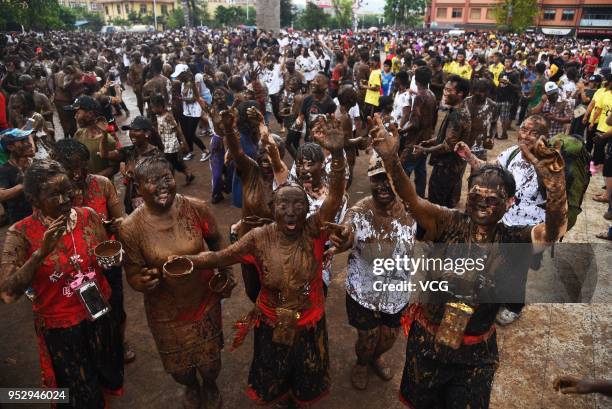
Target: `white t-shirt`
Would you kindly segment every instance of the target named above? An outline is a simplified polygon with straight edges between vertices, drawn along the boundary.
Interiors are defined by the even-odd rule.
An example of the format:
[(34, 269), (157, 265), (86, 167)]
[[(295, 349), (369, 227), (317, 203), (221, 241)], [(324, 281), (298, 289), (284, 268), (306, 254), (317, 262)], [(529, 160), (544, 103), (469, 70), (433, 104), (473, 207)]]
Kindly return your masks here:
[(516, 185), (515, 203), (512, 206), (503, 216), (502, 221), (506, 226), (532, 226), (545, 222), (545, 205), (546, 201), (540, 193), (537, 174), (535, 168), (531, 163), (524, 159), (520, 149), (508, 165), (508, 159), (519, 146), (512, 146), (504, 151), (498, 156), (497, 160), (501, 166), (507, 169), (514, 177)]
[[(352, 125), (352, 130), (354, 131), (356, 130), (355, 119), (359, 117), (360, 115), (359, 104), (354, 104), (356, 105), (349, 109), (348, 114), (351, 119)], [(333, 100), (336, 105), (337, 109), (335, 114), (339, 116), (340, 108), (340, 104), (338, 99), (337, 97)]]
[(299, 71), (304, 75), (306, 81), (312, 81), (315, 77), (318, 71), (318, 61), (314, 57), (308, 56), (310, 57), (305, 57), (301, 55), (296, 58), (296, 66)]
[(272, 70), (271, 70), (266, 67), (261, 71), (260, 76), (260, 80), (263, 81), (268, 89), (268, 95), (274, 95), (278, 94), (281, 90), (283, 85), (283, 81), (281, 73), (281, 64), (276, 63), (274, 66)]
[[(188, 117), (200, 117), (202, 113), (201, 105), (196, 101), (192, 103), (183, 102), (183, 114)], [(181, 95), (185, 98), (193, 98), (193, 89), (185, 90), (185, 86), (184, 82), (181, 86)]]
[(403, 93), (398, 92), (395, 96), (393, 104), (393, 110), (391, 115), (394, 120), (399, 124), (402, 118), (403, 108), (407, 106), (412, 106), (412, 98), (409, 90), (405, 90)]

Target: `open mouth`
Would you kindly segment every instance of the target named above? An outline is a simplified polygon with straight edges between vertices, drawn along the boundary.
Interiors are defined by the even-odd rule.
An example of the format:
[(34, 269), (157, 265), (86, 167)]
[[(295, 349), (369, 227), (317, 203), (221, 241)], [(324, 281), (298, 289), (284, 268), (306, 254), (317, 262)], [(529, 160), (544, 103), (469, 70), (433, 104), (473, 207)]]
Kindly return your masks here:
[(165, 191), (166, 192), (161, 192), (156, 195), (157, 200), (161, 205), (165, 205), (168, 201), (170, 197), (170, 196), (169, 192)]

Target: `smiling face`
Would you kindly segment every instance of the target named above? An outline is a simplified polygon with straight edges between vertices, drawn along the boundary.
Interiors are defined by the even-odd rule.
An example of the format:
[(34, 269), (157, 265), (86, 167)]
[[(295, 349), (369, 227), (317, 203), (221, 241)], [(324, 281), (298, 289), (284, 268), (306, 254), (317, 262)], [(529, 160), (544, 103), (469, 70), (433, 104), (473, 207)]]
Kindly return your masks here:
[(444, 104), (449, 106), (453, 106), (457, 104), (461, 101), (460, 93), (457, 92), (457, 84), (448, 80), (443, 90), (443, 100)]
[(159, 165), (149, 167), (147, 174), (142, 176), (137, 179), (137, 188), (147, 207), (160, 211), (167, 210), (172, 206), (176, 193), (176, 183), (173, 174), (167, 166)]
[(73, 155), (68, 162), (62, 161), (60, 162), (65, 169), (69, 178), (74, 184), (76, 186), (80, 188), (84, 188), (86, 179), (88, 172), (88, 161), (81, 158), (77, 155)]
[(300, 184), (307, 190), (321, 187), (322, 181), (323, 163), (315, 160), (304, 157), (302, 157), (296, 161), (296, 173)]
[(380, 173), (370, 177), (370, 186), (373, 198), (375, 202), (383, 206), (389, 204), (395, 200), (395, 194), (392, 188), (386, 173)]
[(302, 234), (308, 212), (309, 206), (305, 193), (299, 187), (293, 186), (285, 186), (280, 188), (276, 191), (274, 205), (274, 218), (280, 232), (289, 237), (297, 237)]
[(475, 224), (485, 226), (490, 226), (495, 224), (500, 221), (507, 210), (511, 207), (514, 202), (514, 198), (508, 198), (504, 188), (501, 186), (502, 182), (498, 176), (499, 184), (495, 184), (491, 178), (484, 179), (479, 177), (475, 179), (467, 195), (466, 210), (467, 213)]
[(143, 146), (147, 144), (148, 142), (148, 131), (144, 130), (139, 130), (133, 129), (129, 131), (129, 136), (132, 141), (133, 144), (137, 146)]
[(536, 125), (534, 121), (527, 118), (519, 128), (518, 135), (518, 140), (519, 144), (525, 144), (528, 148), (534, 145), (538, 138), (537, 130), (536, 129)]
[(67, 175), (63, 174), (57, 174), (49, 179), (40, 189), (39, 197), (35, 201), (34, 205), (39, 208), (44, 215), (53, 219), (56, 219), (69, 213), (75, 196), (74, 187)]

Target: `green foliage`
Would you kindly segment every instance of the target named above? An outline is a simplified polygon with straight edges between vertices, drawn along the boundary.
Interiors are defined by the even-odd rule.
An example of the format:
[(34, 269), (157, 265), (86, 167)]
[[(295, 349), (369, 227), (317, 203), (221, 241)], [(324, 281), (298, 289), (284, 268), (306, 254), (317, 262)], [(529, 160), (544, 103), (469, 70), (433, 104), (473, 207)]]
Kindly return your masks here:
[(334, 19), (338, 27), (336, 28), (350, 28), (352, 25), (352, 12), (353, 0), (332, 0), (332, 4), (335, 12)]
[(324, 11), (324, 10), (318, 7), (314, 3), (308, 2), (305, 9), (301, 12), (299, 16), (298, 21), (299, 28), (308, 30), (319, 29), (324, 27), (328, 27), (329, 21), (329, 17)]
[(505, 0), (497, 4), (496, 11), (495, 11), (497, 23), (500, 25), (505, 25), (511, 31), (517, 33), (521, 33), (528, 27), (533, 25), (535, 16), (539, 12), (537, 0)]
[[(14, 0), (0, 0), (0, 30), (12, 30), (21, 29), (21, 26), (27, 30), (33, 30), (40, 31), (58, 29), (72, 29), (74, 26), (73, 14), (63, 11), (57, 0), (30, 0), (26, 1)], [(69, 18), (67, 22), (62, 21), (61, 16)]]
[[(166, 21), (166, 29), (176, 29), (181, 28), (185, 26), (185, 20), (184, 15), (183, 8), (175, 8), (174, 10), (170, 11)], [(210, 23), (210, 16), (207, 9), (205, 4), (202, 6), (195, 5), (195, 11), (192, 11), (192, 19), (195, 25), (206, 25)], [(159, 22), (159, 15), (158, 20)]]
[(281, 27), (290, 27), (296, 16), (297, 12), (296, 7), (292, 4), (291, 0), (280, 0), (280, 23)]
[(248, 20), (247, 17), (246, 7), (232, 6), (228, 7), (220, 6), (215, 9), (215, 22), (217, 26), (224, 27), (228, 26), (230, 27), (243, 24), (246, 25), (256, 25), (256, 12), (254, 7), (250, 6), (249, 5)]
[(117, 26), (128, 26), (130, 25), (130, 21), (127, 21), (129, 20), (118, 17), (114, 17), (116, 18), (112, 19), (109, 21), (112, 25)]
[(429, 0), (387, 0), (384, 9), (385, 24), (394, 25), (412, 28), (417, 28), (422, 26), (423, 17), (425, 13), (427, 6), (430, 2)]

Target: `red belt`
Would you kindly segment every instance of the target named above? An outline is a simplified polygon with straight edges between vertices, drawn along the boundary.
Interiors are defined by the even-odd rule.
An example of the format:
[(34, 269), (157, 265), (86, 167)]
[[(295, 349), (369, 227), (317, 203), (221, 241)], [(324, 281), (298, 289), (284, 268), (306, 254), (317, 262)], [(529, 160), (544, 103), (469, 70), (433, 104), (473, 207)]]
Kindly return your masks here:
[[(416, 322), (429, 333), (434, 336), (435, 336), (439, 326), (430, 322), (424, 314), (421, 306), (417, 304), (411, 304), (409, 307), (401, 318), (401, 323), (405, 335), (407, 336), (413, 323)], [(472, 345), (487, 341), (497, 328), (493, 324), (486, 332), (480, 335), (463, 335), (463, 345)]]

